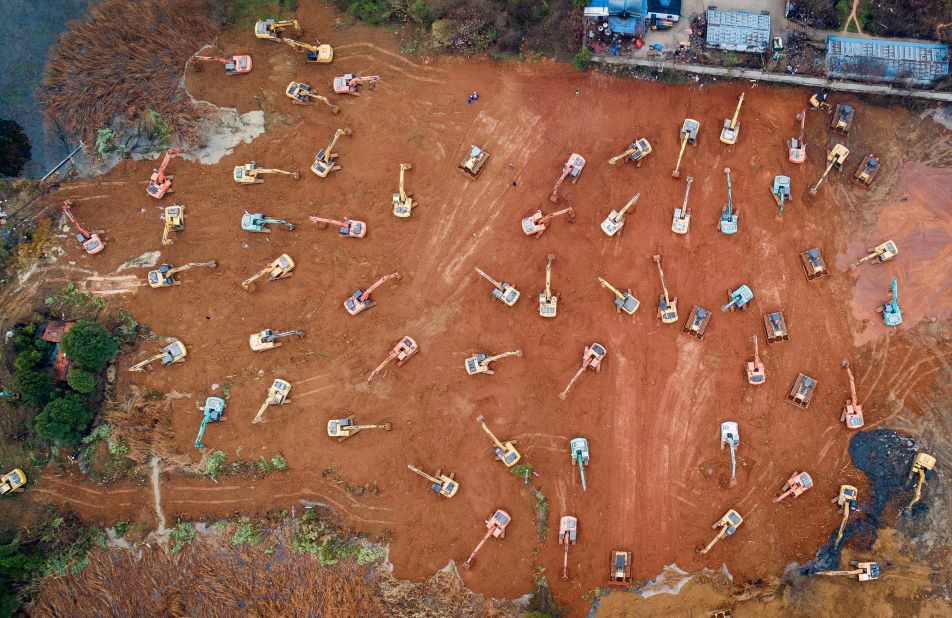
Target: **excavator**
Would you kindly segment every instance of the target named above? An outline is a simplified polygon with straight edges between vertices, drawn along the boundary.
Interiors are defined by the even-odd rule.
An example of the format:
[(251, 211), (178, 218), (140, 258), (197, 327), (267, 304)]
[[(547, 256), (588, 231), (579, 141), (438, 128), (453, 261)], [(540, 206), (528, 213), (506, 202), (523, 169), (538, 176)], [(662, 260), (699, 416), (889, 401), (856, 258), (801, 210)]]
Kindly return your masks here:
[(169, 264), (161, 264), (157, 270), (148, 271), (147, 280), (151, 288), (163, 288), (181, 285), (182, 282), (176, 279), (174, 275), (188, 270), (194, 267), (200, 267), (217, 268), (216, 260), (204, 262), (188, 263), (178, 267), (173, 267)]
[(763, 315), (763, 321), (765, 330), (765, 334), (768, 344), (780, 341), (785, 341), (789, 340), (789, 334), (784, 315), (780, 310), (775, 312), (768, 312)]
[(878, 563), (874, 562), (865, 562), (851, 561), (850, 565), (855, 568), (848, 570), (818, 571), (814, 575), (829, 576), (856, 576), (858, 581), (862, 582), (876, 580), (880, 578), (880, 567)]
[(277, 174), (289, 176), (298, 181), (299, 177), (298, 172), (289, 172), (284, 170), (273, 168), (259, 168), (254, 160), (249, 164), (234, 167), (233, 178), (235, 182), (242, 185), (261, 184), (265, 181), (258, 176), (266, 174)]
[(746, 363), (746, 373), (748, 381), (751, 385), (760, 385), (766, 382), (765, 367), (759, 356), (759, 350), (758, 339), (755, 334), (752, 338), (755, 351), (753, 360)]
[(505, 510), (499, 509), (486, 521), (487, 532), (467, 559), (463, 564), (466, 569), (470, 569), (477, 553), (489, 538), (505, 538), (505, 529), (511, 521), (511, 517)]
[(845, 421), (847, 429), (860, 429), (864, 424), (864, 419), (862, 407), (858, 399), (856, 390), (854, 377), (848, 361), (844, 359), (841, 364), (847, 372), (850, 381), (851, 397), (844, 405), (841, 415), (840, 422)]
[(412, 169), (411, 163), (400, 163), (399, 188), (398, 192), (393, 193), (393, 215), (400, 218), (409, 218), (412, 213), (413, 204), (412, 193), (405, 192), (404, 185), (405, 171)]
[(906, 508), (910, 509), (921, 500), (921, 493), (922, 487), (926, 479), (926, 472), (932, 472), (937, 462), (935, 457), (924, 452), (917, 452), (906, 481), (912, 480), (913, 476), (918, 476), (913, 498)]
[(397, 366), (401, 366), (411, 357), (420, 350), (415, 340), (408, 336), (404, 336), (381, 363), (370, 373), (367, 379), (368, 383), (372, 381), (377, 374), (389, 363), (396, 358)]
[(730, 168), (725, 167), (724, 172), (726, 177), (728, 196), (728, 202), (721, 212), (718, 224), (718, 229), (726, 235), (730, 235), (735, 234), (738, 230), (738, 226), (739, 212), (733, 210), (732, 193), (732, 189), (730, 173)]
[(562, 579), (568, 579), (568, 557), (570, 545), (575, 545), (577, 540), (577, 518), (573, 516), (564, 516), (560, 518), (559, 535), (559, 543), (564, 546), (563, 560)]
[(812, 280), (828, 276), (829, 272), (826, 265), (819, 248), (812, 248), (800, 253), (801, 262), (807, 279)]
[(571, 457), (573, 464), (578, 466), (580, 473), (581, 482), (583, 491), (587, 490), (584, 468), (588, 466), (590, 462), (589, 445), (587, 439), (583, 437), (577, 437), (570, 440), (569, 444)]
[(170, 344), (160, 349), (158, 353), (136, 364), (129, 368), (129, 372), (139, 372), (151, 370), (151, 364), (155, 361), (160, 361), (162, 366), (164, 366), (184, 361), (187, 355), (186, 347), (179, 340), (173, 340)]
[(888, 240), (880, 244), (873, 248), (868, 250), (868, 254), (851, 264), (850, 269), (855, 268), (868, 261), (875, 259), (879, 264), (894, 259), (898, 254), (898, 247), (892, 240)]
[(772, 500), (776, 503), (792, 495), (795, 498), (799, 497), (809, 489), (813, 487), (813, 481), (810, 475), (805, 472), (795, 472), (785, 483), (781, 489), (781, 493)]
[(147, 194), (154, 198), (160, 199), (168, 193), (172, 193), (171, 188), (174, 176), (170, 175), (166, 176), (164, 172), (173, 156), (187, 151), (176, 149), (168, 149), (159, 168), (153, 168), (147, 189)]
[(344, 307), (348, 314), (355, 316), (365, 310), (376, 305), (371, 296), (374, 291), (384, 283), (392, 279), (400, 280), (401, 276), (399, 272), (395, 272), (384, 276), (379, 279), (366, 289), (359, 288), (352, 293), (343, 303)]
[(475, 271), (493, 285), (492, 296), (501, 302), (510, 307), (514, 305), (520, 296), (520, 292), (513, 286), (507, 282), (503, 281), (497, 281), (477, 267)]
[(720, 428), (720, 450), (724, 450), (725, 445), (729, 447), (731, 458), (731, 470), (730, 487), (735, 487), (737, 483), (736, 478), (736, 449), (740, 443), (739, 426), (737, 422), (731, 421), (726, 421), (721, 423)]
[(290, 98), (294, 104), (301, 105), (309, 105), (315, 101), (319, 101), (327, 105), (332, 113), (337, 114), (340, 110), (339, 106), (332, 103), (325, 97), (319, 94), (316, 90), (306, 83), (291, 81), (286, 90), (286, 96)]
[(694, 178), (688, 176), (683, 203), (680, 208), (675, 207), (671, 228), (674, 233), (681, 235), (686, 234), (689, 230), (691, 216), (688, 207), (688, 199), (692, 183)]
[(295, 264), (292, 258), (286, 254), (282, 254), (263, 269), (242, 282), (242, 288), (248, 290), (253, 283), (258, 279), (266, 275), (269, 281), (273, 281), (293, 276), (292, 270)]
[(740, 128), (740, 124), (738, 121), (740, 111), (745, 97), (745, 93), (741, 93), (735, 112), (732, 118), (724, 120), (723, 127), (720, 136), (720, 141), (728, 145), (734, 145), (738, 139)]
[(349, 73), (342, 76), (335, 77), (333, 81), (333, 87), (336, 94), (348, 94), (354, 96), (361, 96), (358, 91), (360, 86), (366, 83), (372, 90), (381, 79), (380, 76), (359, 76), (356, 74)]
[(698, 121), (689, 118), (684, 120), (679, 133), (680, 141), (680, 149), (675, 169), (672, 172), (672, 177), (676, 178), (680, 178), (680, 166), (687, 144), (689, 143), (695, 146), (700, 125)]
[(447, 498), (452, 498), (458, 492), (460, 485), (455, 479), (455, 472), (448, 475), (443, 475), (441, 469), (437, 469), (434, 476), (429, 474), (411, 464), (407, 464), (410, 470), (428, 480), (432, 483), (430, 487), (433, 491)]
[(640, 306), (640, 301), (633, 296), (630, 289), (623, 292), (614, 287), (604, 279), (599, 276), (598, 280), (602, 286), (610, 290), (616, 297), (614, 301), (617, 313), (623, 311), (629, 315), (633, 315)]
[(486, 353), (478, 353), (473, 356), (466, 359), (464, 365), (468, 375), (485, 374), (490, 375), (494, 375), (494, 371), (490, 368), (492, 363), (503, 358), (513, 356), (522, 357), (522, 349), (518, 350), (505, 352), (495, 355), (490, 355)]
[(564, 215), (568, 215), (568, 221), (573, 224), (576, 216), (573, 207), (569, 207), (549, 214), (543, 214), (542, 209), (538, 210), (529, 217), (523, 218), (521, 223), (523, 232), (528, 236), (534, 236), (537, 238), (541, 237), (550, 221), (557, 217)]
[(473, 179), (477, 178), (489, 156), (489, 153), (477, 146), (471, 145), (469, 151), (458, 166), (458, 169), (468, 178)]
[(856, 510), (858, 495), (858, 491), (856, 487), (849, 485), (841, 485), (837, 496), (830, 501), (836, 503), (839, 507), (842, 517), (836, 538), (834, 542), (834, 548), (837, 547), (842, 539), (851, 510)]
[(828, 95), (824, 93), (814, 93), (809, 100), (810, 109), (816, 111), (830, 111), (833, 109), (832, 105), (826, 102), (826, 100)]
[(577, 381), (588, 368), (600, 373), (601, 363), (608, 352), (605, 347), (598, 343), (593, 343), (584, 349), (582, 362), (580, 367), (563, 391), (559, 395), (560, 399), (564, 400)]
[(827, 165), (824, 172), (814, 185), (809, 190), (810, 194), (815, 196), (820, 186), (825, 180), (831, 169), (835, 168), (839, 171), (849, 154), (848, 148), (841, 144), (835, 144), (827, 156)]
[(646, 138), (638, 138), (622, 153), (608, 160), (609, 165), (615, 165), (618, 161), (627, 157), (631, 161), (635, 163), (636, 167), (640, 167), (644, 159), (652, 153), (652, 147)]
[(316, 40), (314, 45), (291, 39), (285, 38), (280, 40), (289, 46), (297, 52), (304, 52), (307, 63), (332, 63), (334, 55), (333, 48), (328, 44), (322, 44)]
[(742, 516), (735, 509), (730, 509), (717, 521), (710, 527), (713, 529), (718, 529), (716, 536), (702, 549), (698, 551), (698, 555), (704, 555), (710, 551), (717, 542), (726, 537), (732, 536), (743, 522)]
[(310, 169), (313, 173), (319, 177), (324, 178), (328, 176), (330, 172), (340, 170), (342, 167), (335, 162), (339, 155), (332, 152), (333, 149), (340, 137), (346, 135), (352, 135), (351, 129), (346, 127), (343, 129), (337, 129), (330, 143), (326, 148), (319, 150)]
[(314, 216), (310, 216), (309, 220), (313, 223), (320, 225), (322, 229), (327, 227), (327, 225), (333, 224), (337, 229), (340, 237), (363, 238), (367, 232), (367, 225), (364, 221), (354, 220), (345, 217), (343, 221), (339, 220)]
[(549, 318), (556, 317), (557, 313), (558, 296), (553, 294), (551, 283), (552, 263), (555, 258), (555, 254), (549, 254), (547, 258), (546, 273), (546, 283), (544, 291), (539, 296), (539, 316)]
[(631, 551), (615, 550), (611, 554), (608, 585), (619, 586), (623, 586), (632, 583), (631, 568)]
[(558, 192), (561, 185), (567, 177), (571, 177), (572, 184), (576, 183), (586, 163), (585, 158), (576, 153), (572, 153), (563, 167), (562, 174), (556, 182), (549, 198), (550, 202), (554, 203), (558, 201)]
[(682, 332), (694, 336), (700, 340), (703, 340), (712, 315), (710, 311), (705, 308), (698, 306), (693, 306), (689, 316), (682, 327)]
[(236, 55), (229, 57), (206, 56), (195, 54), (191, 59), (197, 61), (209, 61), (222, 63), (227, 76), (246, 74), (251, 72), (253, 65), (251, 56), (247, 55)]
[(288, 397), (292, 385), (288, 382), (282, 379), (275, 379), (269, 389), (265, 400), (253, 420), (253, 425), (263, 421), (265, 412), (269, 406), (276, 405), (284, 405), (291, 402)]
[(280, 347), (284, 344), (277, 340), (287, 337), (296, 335), (303, 337), (306, 331), (300, 330), (292, 330), (280, 332), (276, 332), (271, 329), (265, 329), (249, 336), (249, 345), (252, 351), (264, 351)]
[(663, 292), (659, 299), (657, 314), (662, 323), (667, 324), (678, 322), (677, 301), (676, 297), (672, 300), (669, 296), (662, 268), (660, 254), (654, 254), (653, 259), (658, 269)]
[(15, 492), (22, 491), (27, 482), (27, 478), (24, 472), (20, 469), (13, 469), (8, 473), (0, 476), (0, 495), (7, 495)]
[(271, 40), (280, 42), (282, 40), (284, 31), (289, 28), (293, 29), (299, 35), (303, 32), (297, 20), (277, 20), (273, 19), (259, 20), (256, 21), (254, 30), (255, 36), (260, 39)]
[(354, 421), (352, 416), (342, 419), (332, 419), (327, 422), (327, 435), (333, 438), (337, 438), (338, 442), (342, 442), (356, 434), (362, 430), (371, 430), (378, 429), (390, 432), (391, 428), (391, 424), (387, 422), (376, 424), (362, 425), (358, 424)]
[(777, 175), (774, 179), (771, 193), (779, 208), (779, 214), (783, 215), (784, 205), (787, 200), (791, 199), (791, 182), (790, 177), (782, 175)]
[(600, 227), (605, 234), (611, 237), (621, 231), (625, 224), (625, 216), (629, 210), (635, 206), (640, 197), (640, 192), (628, 201), (628, 203), (618, 211), (612, 210), (609, 214), (603, 221)]
[(853, 122), (854, 115), (854, 111), (853, 107), (845, 104), (837, 104), (835, 111), (834, 111), (830, 126), (830, 130), (834, 133), (845, 136), (848, 136), (850, 130)]
[(889, 289), (891, 293), (891, 299), (877, 310), (882, 313), (884, 322), (886, 326), (897, 326), (902, 323), (902, 313), (899, 305), (898, 286), (898, 280), (893, 276)]
[(728, 291), (729, 302), (721, 308), (722, 312), (741, 310), (745, 309), (750, 301), (755, 297), (749, 285), (743, 284), (733, 291)]
[(246, 211), (241, 218), (241, 228), (245, 231), (260, 233), (271, 233), (271, 231), (267, 226), (272, 224), (277, 225), (284, 225), (290, 231), (295, 230), (295, 225), (287, 220), (271, 218), (262, 213), (250, 213)]
[(514, 446), (514, 441), (501, 442), (491, 431), (486, 424), (484, 416), (480, 415), (476, 420), (487, 434), (494, 445), (494, 456), (502, 462), (509, 469), (520, 460), (521, 456)]
[(806, 145), (804, 141), (805, 123), (807, 112), (805, 108), (798, 116), (800, 123), (800, 135), (796, 138), (791, 138), (789, 141), (788, 159), (791, 163), (798, 164), (805, 162), (806, 158)]
[(206, 398), (203, 410), (203, 416), (197, 436), (194, 443), (194, 448), (199, 449), (206, 448), (202, 442), (202, 438), (209, 422), (217, 423), (223, 420), (226, 403), (224, 399), (214, 396), (210, 396)]
[(855, 171), (851, 179), (854, 183), (859, 185), (868, 190), (870, 190), (877, 175), (880, 169), (880, 157), (868, 153)]
[(99, 253), (105, 248), (105, 244), (97, 232), (85, 230), (72, 213), (73, 202), (70, 199), (63, 202), (62, 208), (66, 216), (76, 229), (75, 238), (82, 246), (88, 255), (93, 255)]
[(803, 373), (799, 373), (790, 391), (786, 396), (785, 401), (799, 408), (804, 410), (808, 408), (813, 398), (817, 384), (815, 379)]
[(164, 222), (162, 238), (161, 242), (163, 246), (171, 245), (175, 242), (170, 236), (171, 231), (180, 232), (184, 230), (184, 214), (185, 206), (180, 204), (175, 204), (165, 208), (164, 214), (159, 216)]

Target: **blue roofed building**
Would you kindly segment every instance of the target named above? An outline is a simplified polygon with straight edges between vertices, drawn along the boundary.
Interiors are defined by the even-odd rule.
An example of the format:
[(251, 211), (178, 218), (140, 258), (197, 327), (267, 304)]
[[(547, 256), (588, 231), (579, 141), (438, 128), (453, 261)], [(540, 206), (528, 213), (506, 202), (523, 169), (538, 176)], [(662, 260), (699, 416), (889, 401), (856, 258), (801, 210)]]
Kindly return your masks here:
[(586, 17), (601, 18), (607, 18), (609, 28), (614, 33), (631, 37), (644, 35), (648, 10), (648, 0), (592, 0), (583, 12)]
[(731, 51), (757, 53), (762, 53), (767, 51), (771, 41), (771, 31), (770, 14), (766, 11), (758, 13), (742, 11), (728, 11), (720, 10), (714, 6), (709, 6), (707, 12), (706, 45), (711, 48)]
[(949, 51), (946, 45), (928, 42), (911, 42), (843, 36), (829, 36), (825, 63), (828, 77), (833, 78), (926, 85), (949, 75)]

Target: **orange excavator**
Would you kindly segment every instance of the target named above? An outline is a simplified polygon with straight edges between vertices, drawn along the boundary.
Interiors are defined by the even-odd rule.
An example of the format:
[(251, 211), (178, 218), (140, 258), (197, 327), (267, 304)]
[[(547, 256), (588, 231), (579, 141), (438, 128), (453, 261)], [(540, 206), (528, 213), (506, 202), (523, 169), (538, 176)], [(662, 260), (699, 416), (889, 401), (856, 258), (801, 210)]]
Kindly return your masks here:
[(505, 510), (499, 509), (486, 521), (487, 532), (468, 558), (462, 565), (467, 569), (471, 568), (475, 556), (489, 538), (505, 538), (505, 530), (507, 526), (511, 521), (511, 517)]
[(781, 489), (782, 493), (773, 499), (774, 503), (779, 502), (791, 495), (796, 498), (803, 494), (809, 489), (813, 487), (813, 481), (810, 475), (805, 472), (795, 472), (786, 482)]
[(340, 236), (355, 238), (362, 238), (366, 235), (367, 229), (366, 222), (344, 218), (343, 221), (315, 216), (309, 216), (311, 222), (325, 227), (330, 224), (336, 225)]
[(420, 349), (414, 339), (408, 336), (404, 336), (381, 363), (371, 372), (367, 379), (368, 384), (390, 361), (397, 359), (397, 366), (401, 366)]
[(600, 372), (601, 363), (607, 353), (606, 348), (598, 343), (593, 343), (589, 346), (585, 346), (581, 366), (564, 389), (559, 395), (560, 399), (564, 400), (577, 381), (587, 369), (593, 369), (596, 373)]
[(563, 167), (562, 174), (555, 184), (549, 199), (554, 203), (558, 201), (558, 192), (561, 185), (567, 177), (571, 177), (572, 184), (576, 183), (585, 165), (586, 161), (582, 156), (576, 153), (572, 153)]
[(864, 424), (864, 420), (862, 406), (859, 402), (856, 390), (854, 377), (849, 364), (848, 360), (842, 360), (842, 366), (846, 369), (849, 378), (851, 393), (851, 398), (845, 403), (842, 411), (840, 421), (845, 421), (847, 429), (860, 429)]
[(305, 52), (306, 62), (311, 63), (329, 63), (333, 61), (333, 48), (327, 44), (322, 44), (318, 40), (312, 45), (288, 38), (281, 38), (280, 41), (288, 45), (297, 52)]
[(572, 516), (563, 516), (560, 520), (559, 541), (564, 547), (562, 579), (568, 579), (568, 559), (569, 547), (576, 544), (577, 538), (577, 518)]
[(229, 57), (206, 56), (197, 54), (192, 57), (192, 60), (218, 62), (223, 63), (226, 75), (230, 76), (250, 73), (253, 65), (250, 55), (236, 55)]
[(534, 214), (529, 217), (522, 219), (522, 229), (526, 236), (531, 236), (540, 237), (547, 228), (548, 223), (555, 218), (564, 215), (568, 215), (568, 221), (573, 224), (576, 216), (573, 207), (569, 207), (549, 214), (543, 214), (542, 210), (537, 210)]
[(187, 151), (176, 149), (168, 149), (161, 164), (158, 168), (154, 168), (147, 188), (147, 192), (152, 198), (161, 199), (166, 194), (171, 192), (172, 181), (174, 177), (170, 175), (166, 176), (164, 172), (173, 156)]
[(75, 236), (77, 240), (83, 247), (87, 254), (92, 255), (100, 252), (104, 249), (105, 244), (96, 232), (85, 230), (71, 212), (71, 208), (74, 203), (70, 200), (65, 200), (62, 206), (63, 211), (76, 230)]
[(363, 311), (372, 307), (375, 305), (371, 297), (372, 292), (384, 283), (390, 280), (395, 279), (399, 280), (401, 276), (398, 271), (382, 277), (366, 289), (359, 288), (352, 293), (343, 304), (345, 309), (350, 315), (355, 316)]
[(349, 73), (342, 76), (335, 77), (333, 81), (333, 87), (336, 94), (347, 94), (355, 96), (359, 96), (358, 88), (362, 85), (367, 83), (370, 88), (374, 88), (381, 79), (380, 76), (360, 76)]

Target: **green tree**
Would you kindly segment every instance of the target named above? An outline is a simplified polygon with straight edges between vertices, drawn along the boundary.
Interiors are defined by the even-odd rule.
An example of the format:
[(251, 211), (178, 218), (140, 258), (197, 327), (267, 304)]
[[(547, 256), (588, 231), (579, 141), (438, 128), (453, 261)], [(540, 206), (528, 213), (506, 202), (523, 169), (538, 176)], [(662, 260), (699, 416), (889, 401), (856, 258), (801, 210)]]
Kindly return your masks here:
[(94, 416), (93, 410), (88, 407), (83, 397), (76, 394), (69, 394), (61, 398), (51, 401), (44, 408), (35, 418), (34, 427), (38, 434), (53, 441), (58, 444), (71, 445), (79, 442)]
[(412, 4), (410, 4), (409, 13), (413, 20), (422, 27), (428, 29), (437, 16), (433, 7), (424, 0), (413, 0)]
[(87, 394), (93, 392), (98, 385), (98, 379), (95, 373), (93, 373), (76, 367), (70, 369), (67, 375), (67, 382), (70, 387), (77, 392), (83, 394)]
[(119, 348), (118, 342), (100, 322), (81, 320), (62, 336), (61, 343), (65, 355), (77, 363), (80, 368), (95, 373), (100, 373), (118, 352)]
[(593, 56), (592, 52), (586, 47), (582, 47), (578, 53), (572, 58), (572, 63), (575, 68), (580, 71), (586, 70), (592, 60)]
[(40, 363), (42, 359), (42, 353), (39, 351), (34, 349), (25, 351), (18, 354), (14, 362), (14, 367), (16, 372), (22, 372), (35, 369)]
[(33, 370), (28, 370), (15, 373), (13, 384), (13, 390), (20, 395), (22, 401), (35, 406), (43, 406), (51, 397), (54, 393), (54, 388), (51, 379), (47, 374)]

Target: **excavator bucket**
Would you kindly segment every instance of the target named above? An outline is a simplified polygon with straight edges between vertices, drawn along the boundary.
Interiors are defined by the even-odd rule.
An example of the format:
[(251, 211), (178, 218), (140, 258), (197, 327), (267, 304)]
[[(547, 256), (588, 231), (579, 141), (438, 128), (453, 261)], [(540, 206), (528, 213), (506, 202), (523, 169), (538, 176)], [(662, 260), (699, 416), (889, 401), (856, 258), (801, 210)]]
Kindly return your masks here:
[(800, 373), (794, 383), (790, 391), (786, 396), (785, 401), (801, 409), (807, 409), (812, 401), (817, 383), (815, 379), (805, 374)]
[(789, 334), (783, 313), (780, 311), (765, 313), (763, 319), (766, 339), (768, 343), (773, 343), (779, 341), (785, 341), (789, 340)]
[(696, 337), (699, 339), (703, 339), (712, 315), (710, 311), (702, 307), (697, 306), (693, 306), (689, 316), (682, 327), (682, 332)]
[(812, 248), (800, 253), (801, 262), (807, 279), (812, 280), (828, 276), (829, 272), (826, 265), (819, 248)]

